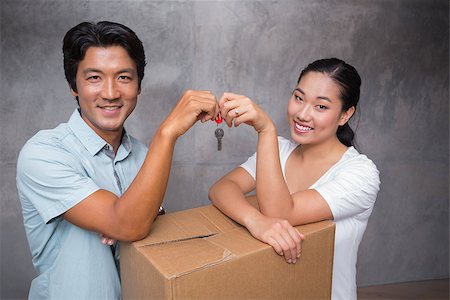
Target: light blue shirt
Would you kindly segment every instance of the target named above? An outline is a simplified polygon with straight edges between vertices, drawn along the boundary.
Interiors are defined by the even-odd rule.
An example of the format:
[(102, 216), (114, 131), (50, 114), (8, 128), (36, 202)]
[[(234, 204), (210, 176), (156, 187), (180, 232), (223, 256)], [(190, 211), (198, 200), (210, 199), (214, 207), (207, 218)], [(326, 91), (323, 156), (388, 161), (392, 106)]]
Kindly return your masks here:
[(38, 275), (32, 282), (29, 295), (29, 299), (121, 299), (121, 290), (118, 266), (119, 253), (116, 245), (112, 247), (102, 244), (98, 233), (83, 229), (64, 220), (61, 215), (99, 189), (107, 190), (119, 196), (127, 189), (139, 170), (145, 158), (148, 148), (134, 138), (125, 133), (120, 146), (115, 157), (111, 146), (96, 134), (84, 121), (76, 109), (68, 122), (64, 123), (53, 129), (40, 131), (25, 144), (20, 153), (17, 165), (17, 188), (22, 207), (24, 223), (34, 265)]

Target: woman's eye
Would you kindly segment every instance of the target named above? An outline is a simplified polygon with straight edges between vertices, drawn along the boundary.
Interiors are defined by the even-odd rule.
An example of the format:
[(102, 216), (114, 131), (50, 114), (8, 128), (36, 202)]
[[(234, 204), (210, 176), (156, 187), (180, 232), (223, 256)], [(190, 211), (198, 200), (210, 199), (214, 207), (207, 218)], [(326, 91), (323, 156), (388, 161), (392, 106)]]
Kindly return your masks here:
[(295, 98), (297, 101), (302, 101), (302, 98), (301, 97), (296, 95)]
[(327, 107), (323, 105), (319, 105), (317, 106), (319, 110), (326, 110), (327, 108)]

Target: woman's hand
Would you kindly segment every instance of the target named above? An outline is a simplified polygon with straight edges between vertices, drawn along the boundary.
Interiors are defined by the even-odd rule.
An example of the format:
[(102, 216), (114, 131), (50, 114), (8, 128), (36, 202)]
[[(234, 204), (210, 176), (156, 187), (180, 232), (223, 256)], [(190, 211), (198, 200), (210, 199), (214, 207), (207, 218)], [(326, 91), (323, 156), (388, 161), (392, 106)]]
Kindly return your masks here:
[(247, 220), (245, 225), (249, 231), (255, 238), (272, 246), (279, 255), (283, 255), (287, 263), (296, 263), (301, 253), (301, 243), (305, 236), (302, 234), (286, 220), (282, 219), (267, 217), (263, 215), (259, 215), (249, 220)]
[(243, 123), (252, 126), (259, 133), (269, 129), (273, 129), (274, 125), (271, 119), (264, 110), (263, 110), (258, 106), (249, 98), (245, 96), (232, 93), (224, 93), (221, 97), (219, 101), (220, 112), (222, 117), (226, 122), (229, 127), (231, 127), (234, 119), (234, 126), (236, 127)]

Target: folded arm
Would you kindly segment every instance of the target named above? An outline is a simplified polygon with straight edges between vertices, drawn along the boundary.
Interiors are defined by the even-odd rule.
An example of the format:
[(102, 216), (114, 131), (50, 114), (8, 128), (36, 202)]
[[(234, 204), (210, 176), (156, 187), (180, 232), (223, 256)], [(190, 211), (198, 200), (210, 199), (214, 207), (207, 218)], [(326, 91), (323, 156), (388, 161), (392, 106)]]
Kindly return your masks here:
[(174, 148), (177, 138), (183, 134), (198, 120), (204, 122), (212, 119), (216, 116), (218, 109), (215, 97), (212, 93), (205, 91), (187, 91), (155, 133), (142, 167), (128, 189), (119, 198), (107, 190), (98, 190), (70, 209), (64, 214), (64, 218), (70, 222), (80, 227), (97, 232), (111, 239), (130, 241), (142, 239), (150, 232), (151, 226), (157, 214), (165, 193), (169, 176)]

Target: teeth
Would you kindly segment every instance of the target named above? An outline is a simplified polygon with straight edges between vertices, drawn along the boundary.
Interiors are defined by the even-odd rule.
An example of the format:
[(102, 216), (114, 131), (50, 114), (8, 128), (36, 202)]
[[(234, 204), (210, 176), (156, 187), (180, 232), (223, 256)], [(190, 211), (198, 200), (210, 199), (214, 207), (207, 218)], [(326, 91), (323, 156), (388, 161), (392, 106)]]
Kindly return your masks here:
[(300, 130), (303, 131), (308, 131), (312, 130), (312, 128), (307, 126), (303, 126), (296, 123), (295, 122), (295, 127)]
[(112, 111), (113, 110), (119, 109), (119, 107), (100, 107), (103, 109)]

